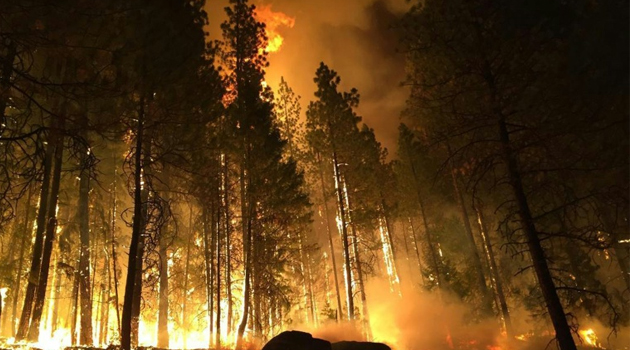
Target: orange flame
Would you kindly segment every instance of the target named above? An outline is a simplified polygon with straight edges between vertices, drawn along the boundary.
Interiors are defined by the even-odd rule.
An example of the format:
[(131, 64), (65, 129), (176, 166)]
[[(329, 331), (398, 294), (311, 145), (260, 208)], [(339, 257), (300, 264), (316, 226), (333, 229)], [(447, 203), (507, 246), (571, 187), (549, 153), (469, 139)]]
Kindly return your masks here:
[(266, 28), (265, 28), (268, 41), (267, 45), (264, 51), (270, 53), (279, 51), (284, 41), (283, 37), (279, 32), (279, 28), (284, 27), (292, 28), (295, 23), (295, 18), (289, 16), (282, 12), (275, 12), (271, 9), (271, 5), (259, 5), (256, 9), (256, 19), (266, 24)]

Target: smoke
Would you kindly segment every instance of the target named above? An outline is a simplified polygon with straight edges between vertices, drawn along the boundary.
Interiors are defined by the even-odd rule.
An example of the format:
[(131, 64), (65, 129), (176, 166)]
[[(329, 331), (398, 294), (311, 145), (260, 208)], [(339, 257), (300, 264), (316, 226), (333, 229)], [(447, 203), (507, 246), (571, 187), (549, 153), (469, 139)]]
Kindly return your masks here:
[[(404, 57), (398, 50), (399, 39), (395, 26), (398, 18), (410, 7), (405, 0), (362, 0), (347, 1), (329, 0), (307, 1), (283, 0), (261, 0), (252, 2), (275, 12), (281, 12), (296, 20), (293, 27), (281, 26), (276, 29), (283, 38), (282, 50), (269, 55), (270, 66), (267, 70), (267, 83), (276, 90), (282, 76), (302, 99), (303, 112), (314, 97), (315, 85), (313, 81), (317, 67), (322, 61), (338, 72), (342, 79), (342, 88), (346, 90), (356, 87), (361, 95), (361, 102), (358, 111), (364, 122), (374, 129), (378, 140), (393, 154), (395, 149), (399, 116), (408, 93), (401, 85), (405, 75), (404, 66)], [(207, 2), (206, 8), (210, 21), (208, 29), (211, 38), (219, 39), (221, 35), (219, 24), (225, 17), (223, 8), (228, 5), (227, 0)]]

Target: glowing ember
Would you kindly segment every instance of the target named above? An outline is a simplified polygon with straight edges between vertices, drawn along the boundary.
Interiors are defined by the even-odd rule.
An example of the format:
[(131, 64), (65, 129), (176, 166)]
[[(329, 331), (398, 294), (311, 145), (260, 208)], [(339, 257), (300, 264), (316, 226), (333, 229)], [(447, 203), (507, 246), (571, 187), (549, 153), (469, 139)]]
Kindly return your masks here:
[(284, 41), (283, 37), (278, 31), (280, 27), (285, 27), (292, 28), (295, 23), (295, 18), (289, 16), (281, 12), (273, 12), (270, 5), (258, 5), (256, 11), (256, 16), (258, 20), (263, 22), (266, 26), (265, 30), (268, 40), (267, 47), (263, 50), (268, 53), (279, 51)]

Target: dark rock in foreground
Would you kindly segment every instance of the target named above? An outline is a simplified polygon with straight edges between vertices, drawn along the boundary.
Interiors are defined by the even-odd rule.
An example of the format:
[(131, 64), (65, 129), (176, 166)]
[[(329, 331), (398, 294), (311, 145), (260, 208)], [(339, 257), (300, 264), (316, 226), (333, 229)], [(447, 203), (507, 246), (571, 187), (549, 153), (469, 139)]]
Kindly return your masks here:
[(391, 350), (390, 347), (382, 343), (363, 342), (349, 341), (339, 341), (341, 342), (332, 343), (332, 350)]
[(261, 350), (331, 350), (331, 343), (322, 339), (314, 338), (308, 333), (297, 331), (285, 331), (270, 340)]

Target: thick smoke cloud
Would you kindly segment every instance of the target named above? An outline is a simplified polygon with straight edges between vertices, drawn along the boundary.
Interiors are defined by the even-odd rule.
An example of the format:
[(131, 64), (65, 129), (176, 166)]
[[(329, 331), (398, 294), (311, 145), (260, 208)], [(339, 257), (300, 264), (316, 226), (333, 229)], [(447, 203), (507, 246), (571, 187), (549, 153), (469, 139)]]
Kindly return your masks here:
[[(272, 88), (277, 88), (281, 75), (302, 98), (303, 113), (313, 96), (316, 87), (313, 82), (315, 71), (322, 60), (338, 72), (342, 79), (342, 89), (356, 87), (361, 95), (361, 103), (358, 111), (364, 122), (374, 129), (378, 139), (393, 154), (395, 150), (398, 121), (408, 91), (400, 85), (404, 78), (404, 57), (398, 50), (399, 39), (394, 24), (409, 6), (404, 0), (377, 0), (373, 1), (327, 0), (307, 1), (285, 0), (263, 0), (253, 4), (271, 5), (273, 11), (279, 11), (295, 18), (295, 26), (291, 28), (280, 28), (279, 32), (284, 36), (284, 43), (280, 51), (269, 56), (270, 66), (267, 72), (267, 81)], [(209, 1), (206, 7), (211, 21), (209, 30), (212, 37), (220, 38), (219, 24), (224, 18), (223, 7), (227, 6), (227, 1)]]

